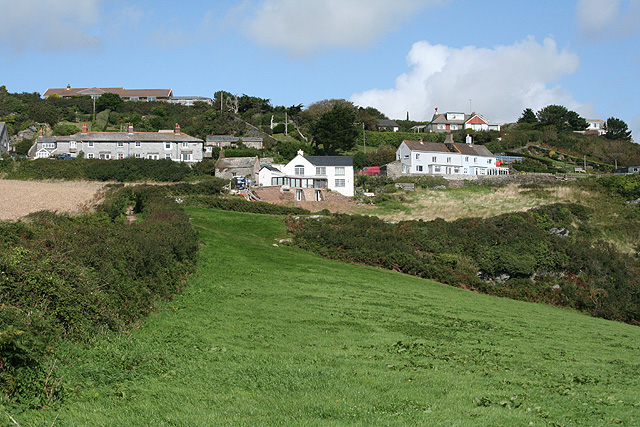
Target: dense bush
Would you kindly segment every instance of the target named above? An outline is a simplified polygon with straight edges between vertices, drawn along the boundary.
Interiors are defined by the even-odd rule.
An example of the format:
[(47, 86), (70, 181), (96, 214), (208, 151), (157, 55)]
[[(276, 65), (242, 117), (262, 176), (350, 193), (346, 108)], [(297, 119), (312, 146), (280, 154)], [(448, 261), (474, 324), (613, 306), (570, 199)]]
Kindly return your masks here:
[[(56, 341), (63, 337), (75, 340), (90, 340), (93, 334), (108, 330), (120, 330), (150, 312), (159, 301), (168, 299), (182, 288), (186, 274), (193, 272), (199, 243), (197, 235), (184, 213), (163, 188), (143, 187), (125, 187), (112, 192), (95, 214), (75, 218), (44, 212), (31, 215), (21, 222), (0, 224), (0, 287), (3, 295), (0, 315), (0, 402), (7, 400), (30, 406), (50, 405), (62, 396), (62, 389), (51, 365)], [(131, 225), (126, 222), (124, 213), (128, 206), (133, 206), (139, 219)]]
[(620, 252), (609, 244), (591, 239), (579, 230), (589, 218), (589, 212), (583, 206), (574, 204), (556, 204), (535, 209), (529, 212), (511, 213), (488, 219), (470, 218), (447, 222), (440, 219), (428, 222), (412, 221), (390, 224), (373, 217), (338, 215), (320, 221), (311, 219), (289, 220), (289, 229), (294, 233), (296, 245), (334, 259), (377, 266), (491, 294), (576, 308), (597, 316), (636, 324), (640, 324), (640, 267), (638, 260)]
[(239, 197), (214, 197), (202, 195), (187, 197), (187, 202), (194, 206), (223, 210), (264, 214), (287, 215), (309, 215), (311, 212), (303, 208), (278, 205), (264, 202), (248, 201)]

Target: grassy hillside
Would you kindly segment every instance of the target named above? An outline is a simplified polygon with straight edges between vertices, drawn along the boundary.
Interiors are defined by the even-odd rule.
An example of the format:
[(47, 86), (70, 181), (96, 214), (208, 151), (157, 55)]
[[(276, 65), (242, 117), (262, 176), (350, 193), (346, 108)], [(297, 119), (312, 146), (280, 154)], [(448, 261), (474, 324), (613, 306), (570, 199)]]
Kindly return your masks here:
[(183, 294), (128, 335), (112, 335), (87, 347), (67, 345), (58, 353), (58, 368), (67, 387), (66, 401), (62, 406), (38, 411), (12, 412), (11, 408), (0, 408), (0, 426), (81, 426), (337, 425), (510, 425), (632, 425), (637, 422), (640, 366), (640, 329), (542, 305), (529, 304), (477, 294), (396, 273), (331, 261), (293, 247), (273, 246), (286, 233), (281, 220), (273, 216), (194, 209), (188, 211), (204, 242), (200, 256), (200, 271)]

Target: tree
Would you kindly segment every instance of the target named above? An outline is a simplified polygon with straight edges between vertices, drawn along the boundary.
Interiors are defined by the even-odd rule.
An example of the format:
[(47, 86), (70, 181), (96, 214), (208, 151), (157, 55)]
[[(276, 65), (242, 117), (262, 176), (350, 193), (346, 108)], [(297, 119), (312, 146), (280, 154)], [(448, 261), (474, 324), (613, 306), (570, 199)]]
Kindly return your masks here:
[(534, 112), (531, 108), (526, 108), (523, 112), (522, 116), (518, 119), (517, 123), (529, 123), (533, 124), (538, 122), (538, 120), (535, 113)]
[(588, 126), (586, 120), (573, 111), (568, 110), (566, 107), (558, 105), (550, 105), (539, 110), (536, 114), (539, 122), (543, 127), (550, 126), (554, 126), (559, 133), (566, 130), (573, 131), (580, 131), (585, 130)]
[(122, 99), (118, 94), (110, 93), (105, 93), (98, 97), (95, 102), (96, 111), (100, 112), (108, 109), (112, 111), (118, 111), (124, 103)]
[(631, 131), (629, 131), (626, 123), (622, 120), (614, 117), (610, 117), (606, 123), (606, 128), (607, 132), (603, 135), (608, 139), (615, 140), (631, 141)]
[(317, 146), (322, 145), (326, 155), (335, 154), (339, 151), (345, 151), (351, 149), (354, 145), (359, 132), (355, 126), (356, 116), (351, 106), (343, 103), (336, 103), (328, 111), (321, 115), (319, 119), (314, 122), (311, 127), (311, 131), (314, 138), (313, 143)]

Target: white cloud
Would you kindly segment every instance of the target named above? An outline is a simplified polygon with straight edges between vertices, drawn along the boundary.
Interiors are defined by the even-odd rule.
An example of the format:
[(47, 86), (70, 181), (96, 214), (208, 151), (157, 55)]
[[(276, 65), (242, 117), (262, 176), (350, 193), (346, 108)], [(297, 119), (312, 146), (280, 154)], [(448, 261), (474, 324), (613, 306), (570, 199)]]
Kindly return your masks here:
[(83, 48), (93, 48), (100, 44), (99, 38), (89, 34), (90, 28), (98, 22), (100, 0), (0, 0), (0, 10), (3, 18), (0, 27), (0, 43), (8, 45), (13, 52), (22, 52), (28, 49), (35, 48), (39, 50), (73, 50)]
[(261, 44), (283, 49), (296, 55), (306, 55), (318, 50), (334, 47), (358, 47), (370, 45), (384, 34), (410, 17), (412, 13), (434, 5), (445, 3), (449, 0), (369, 0), (365, 2), (358, 0), (319, 0), (311, 1), (289, 0), (265, 0), (255, 15), (247, 25), (251, 36)]
[(457, 49), (441, 45), (433, 45), (425, 41), (415, 43), (406, 58), (410, 70), (396, 78), (395, 88), (383, 90), (375, 89), (352, 95), (350, 100), (359, 106), (373, 106), (392, 118), (405, 118), (408, 111), (412, 120), (426, 120), (431, 118), (435, 107), (441, 112), (452, 111), (469, 112), (471, 99), (471, 108), (493, 122), (515, 121), (525, 108), (538, 109), (551, 104), (561, 104), (584, 115), (592, 114), (591, 107), (577, 103), (568, 92), (554, 84), (564, 76), (572, 73), (578, 68), (579, 60), (577, 55), (564, 50), (559, 51), (554, 40), (546, 38), (541, 45), (534, 38), (530, 37), (511, 46), (500, 46), (490, 49), (471, 46)]
[(640, 114), (633, 117), (628, 124), (629, 130), (633, 131), (632, 132), (632, 136), (634, 140), (636, 143), (640, 143)]
[(579, 0), (577, 6), (577, 22), (582, 35), (589, 39), (595, 39), (612, 36), (619, 36), (626, 37), (634, 33), (638, 32), (638, 20), (640, 20), (640, 0)]

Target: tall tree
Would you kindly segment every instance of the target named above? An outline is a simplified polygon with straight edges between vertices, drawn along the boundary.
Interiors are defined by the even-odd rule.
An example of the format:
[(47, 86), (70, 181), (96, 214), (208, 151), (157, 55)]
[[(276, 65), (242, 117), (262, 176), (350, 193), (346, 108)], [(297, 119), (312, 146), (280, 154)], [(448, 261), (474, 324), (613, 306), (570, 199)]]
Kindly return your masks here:
[(535, 113), (534, 112), (531, 108), (526, 108), (523, 112), (522, 116), (518, 119), (517, 123), (529, 123), (533, 124), (538, 122), (538, 120)]
[(555, 126), (556, 130), (560, 132), (565, 130), (576, 131), (586, 130), (588, 124), (585, 119), (578, 115), (576, 112), (568, 110), (566, 107), (558, 105), (550, 105), (539, 110), (536, 114), (539, 122), (542, 126)]
[(607, 131), (604, 136), (608, 139), (615, 140), (631, 141), (631, 131), (629, 131), (626, 123), (622, 120), (614, 117), (610, 117), (606, 123), (606, 129)]
[(311, 130), (313, 137), (313, 143), (317, 146), (322, 145), (326, 155), (335, 154), (339, 151), (345, 151), (352, 148), (358, 135), (358, 130), (355, 125), (356, 117), (354, 110), (350, 105), (342, 103), (335, 103), (329, 110), (320, 116), (311, 126)]
[(117, 94), (107, 92), (103, 94), (97, 98), (95, 104), (97, 113), (108, 109), (112, 111), (118, 111), (124, 102), (121, 97)]

